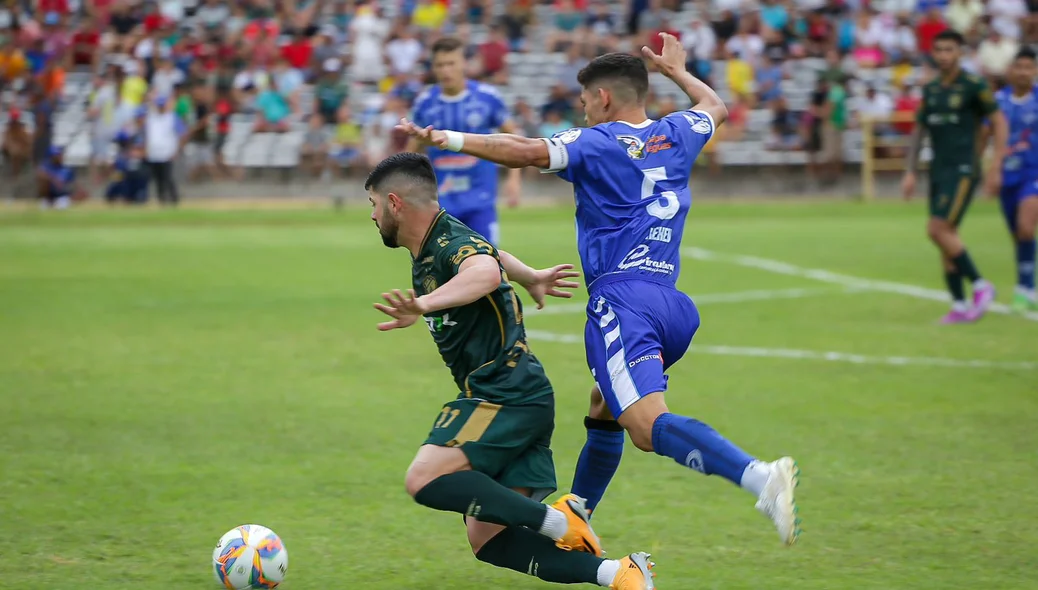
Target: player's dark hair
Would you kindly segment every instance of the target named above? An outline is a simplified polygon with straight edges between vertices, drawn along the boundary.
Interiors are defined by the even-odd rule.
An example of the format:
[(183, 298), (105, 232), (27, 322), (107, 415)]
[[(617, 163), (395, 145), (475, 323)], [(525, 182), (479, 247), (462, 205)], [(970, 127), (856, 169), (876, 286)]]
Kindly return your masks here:
[(644, 101), (648, 93), (649, 88), (648, 71), (644, 61), (639, 57), (623, 53), (608, 53), (594, 59), (578, 73), (577, 79), (583, 88), (590, 88), (597, 85), (608, 85), (617, 90), (626, 89), (632, 94), (632, 98), (640, 103)]
[(962, 47), (966, 42), (964, 36), (960, 33), (952, 29), (947, 29), (937, 34), (934, 38), (934, 43), (941, 41), (951, 41)]
[(437, 181), (431, 162), (426, 155), (410, 152), (403, 152), (383, 159), (369, 174), (364, 185), (365, 190), (373, 191), (379, 194), (385, 194), (389, 192), (396, 192), (402, 197), (422, 197), (436, 199), (437, 191)]
[(443, 37), (434, 42), (430, 50), (432, 56), (434, 56), (439, 53), (445, 53), (457, 51), (463, 49), (464, 45), (462, 41), (455, 37)]
[(1014, 59), (1027, 59), (1038, 62), (1038, 53), (1033, 48), (1025, 46), (1019, 50)]

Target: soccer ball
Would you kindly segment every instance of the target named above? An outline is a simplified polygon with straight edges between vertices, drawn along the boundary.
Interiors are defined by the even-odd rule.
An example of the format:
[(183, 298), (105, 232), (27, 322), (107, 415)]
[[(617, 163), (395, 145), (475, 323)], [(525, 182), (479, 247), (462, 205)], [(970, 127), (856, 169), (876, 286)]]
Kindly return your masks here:
[(216, 579), (222, 586), (230, 590), (267, 589), (275, 588), (284, 580), (288, 565), (288, 554), (279, 536), (267, 527), (253, 524), (239, 526), (223, 535), (217, 543), (213, 553), (213, 568)]

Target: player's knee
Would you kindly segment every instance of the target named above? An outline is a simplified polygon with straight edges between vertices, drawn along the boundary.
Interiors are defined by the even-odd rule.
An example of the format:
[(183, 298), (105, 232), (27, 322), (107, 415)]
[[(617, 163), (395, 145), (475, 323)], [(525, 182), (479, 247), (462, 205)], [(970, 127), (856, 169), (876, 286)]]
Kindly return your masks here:
[(633, 444), (639, 449), (646, 452), (654, 452), (653, 441), (653, 430), (656, 419), (661, 415), (669, 411), (663, 399), (662, 393), (654, 393), (640, 399), (624, 411), (620, 418), (619, 422), (627, 432)]
[(408, 470), (405, 476), (405, 488), (409, 496), (413, 498), (427, 485), (434, 479), (424, 468), (413, 465)]
[(596, 384), (591, 390), (589, 411), (588, 416), (593, 419), (602, 420), (612, 420), (614, 419), (609, 409), (599, 388)]
[(480, 550), (495, 536), (505, 529), (501, 526), (477, 521), (473, 519), (466, 519), (468, 541), (473, 554), (478, 557)]
[(932, 219), (928, 223), (926, 228), (927, 236), (935, 243), (940, 244), (949, 232), (949, 227), (947, 223), (942, 220)]

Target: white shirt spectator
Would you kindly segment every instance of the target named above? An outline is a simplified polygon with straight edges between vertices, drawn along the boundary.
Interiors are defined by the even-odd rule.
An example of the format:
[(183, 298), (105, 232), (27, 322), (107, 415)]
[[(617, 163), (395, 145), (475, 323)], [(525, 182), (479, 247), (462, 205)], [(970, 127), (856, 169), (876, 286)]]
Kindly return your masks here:
[(386, 49), (393, 73), (409, 73), (413, 71), (418, 61), (421, 57), (423, 50), (422, 46), (418, 40), (413, 38), (399, 38), (392, 41), (387, 44)]
[[(171, 47), (164, 43), (156, 43), (154, 39), (147, 37), (139, 42), (134, 50), (134, 57), (137, 59), (148, 59), (154, 57), (166, 58), (171, 57), (172, 53)], [(156, 55), (156, 46), (158, 49), (158, 55)]]
[(265, 89), (269, 83), (269, 77), (267, 73), (260, 69), (248, 69), (242, 71), (235, 75), (232, 83), (234, 88), (238, 90), (242, 90), (251, 85), (258, 91)]
[(909, 25), (895, 25), (884, 29), (884, 33), (881, 39), (880, 45), (883, 50), (889, 54), (902, 53), (914, 53), (918, 47), (914, 30)]
[(1016, 40), (1002, 35), (998, 40), (988, 38), (980, 43), (977, 53), (977, 58), (982, 73), (986, 75), (1003, 76), (1019, 50), (1019, 45)]
[(728, 40), (725, 47), (728, 52), (739, 55), (743, 59), (755, 66), (759, 64), (764, 47), (764, 43), (760, 36), (752, 34), (737, 34)]
[(151, 87), (156, 96), (165, 97), (172, 97), (175, 85), (183, 81), (184, 77), (183, 73), (179, 68), (171, 67), (168, 69), (158, 69), (153, 73)]
[(948, 6), (945, 13), (946, 20), (951, 28), (963, 34), (967, 33), (975, 24), (984, 11), (983, 4), (978, 0), (953, 0)]
[(713, 58), (717, 46), (716, 36), (711, 27), (705, 25), (699, 21), (694, 21), (689, 29), (682, 32), (681, 38), (683, 45), (691, 51), (697, 59), (704, 59), (708, 60)]
[(97, 140), (104, 141), (110, 140), (117, 130), (115, 112), (117, 101), (117, 95), (115, 83), (106, 83), (94, 92), (91, 98), (89, 108), (96, 115), (92, 122), (94, 135)]
[(880, 46), (885, 36), (885, 31), (882, 23), (876, 18), (871, 18), (866, 26), (857, 25), (855, 29), (855, 40), (857, 45), (865, 47)]
[(854, 110), (861, 119), (884, 119), (892, 115), (894, 108), (893, 100), (887, 95), (881, 92), (876, 92), (870, 99), (867, 95), (859, 97), (855, 102)]
[(354, 79), (363, 82), (376, 82), (382, 79), (386, 73), (383, 61), (383, 48), (385, 40), (389, 33), (389, 23), (375, 14), (370, 7), (362, 7), (350, 23), (350, 34), (353, 41), (353, 58), (352, 71)]
[(987, 4), (987, 12), (992, 17), (991, 26), (1003, 36), (1015, 40), (1020, 39), (1021, 35), (1020, 22), (1029, 14), (1025, 0), (989, 0)]

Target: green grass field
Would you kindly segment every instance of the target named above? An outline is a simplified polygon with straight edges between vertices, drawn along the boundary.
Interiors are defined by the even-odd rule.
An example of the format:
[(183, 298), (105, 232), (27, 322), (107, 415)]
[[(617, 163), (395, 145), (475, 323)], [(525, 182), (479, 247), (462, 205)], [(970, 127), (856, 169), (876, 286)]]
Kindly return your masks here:
[[(379, 334), (372, 304), (386, 288), (410, 286), (409, 256), (383, 247), (365, 209), (338, 211), (83, 211), (0, 215), (0, 588), (34, 589), (215, 588), (210, 569), (211, 547), (223, 532), (240, 523), (259, 522), (279, 532), (291, 554), (286, 590), (330, 588), (426, 589), (545, 588), (542, 582), (480, 564), (469, 555), (459, 517), (420, 508), (403, 493), (403, 473), (443, 403), (457, 394), (424, 328)], [(748, 495), (718, 478), (704, 478), (660, 457), (641, 454), (631, 446), (594, 522), (611, 555), (642, 549), (654, 553), (661, 590), (791, 588), (1038, 588), (1035, 452), (1038, 448), (1038, 370), (1034, 364), (1038, 322), (994, 313), (975, 326), (942, 327), (938, 257), (923, 236), (923, 204), (696, 204), (684, 243), (697, 249), (684, 262), (680, 286), (700, 299), (703, 324), (692, 353), (671, 371), (670, 408), (699, 417), (764, 459), (792, 453), (804, 469), (799, 501), (806, 531), (797, 548), (785, 550)], [(551, 301), (557, 313), (528, 314), (530, 341), (556, 386), (558, 411), (555, 447), (560, 488), (567, 489), (581, 444), (589, 380), (581, 343), (582, 314), (568, 302)], [(504, 247), (535, 265), (576, 261), (571, 210), (560, 208), (504, 212)], [(977, 204), (964, 229), (975, 260), (1008, 299), (1014, 279), (1010, 244), (994, 205)]]

